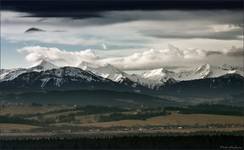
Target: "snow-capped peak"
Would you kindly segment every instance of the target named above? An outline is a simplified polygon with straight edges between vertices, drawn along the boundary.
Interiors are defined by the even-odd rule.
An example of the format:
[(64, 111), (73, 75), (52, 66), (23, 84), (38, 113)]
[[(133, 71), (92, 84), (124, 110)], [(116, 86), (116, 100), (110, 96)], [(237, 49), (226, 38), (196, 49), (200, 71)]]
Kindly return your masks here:
[[(163, 85), (163, 84), (171, 79), (173, 79), (176, 81), (186, 81), (199, 79), (208, 78), (213, 78), (223, 76), (223, 75), (236, 73), (240, 75), (244, 76), (243, 70), (238, 68), (238, 67), (234, 69), (234, 67), (221, 67), (213, 66), (209, 64), (204, 64), (197, 67), (190, 67), (183, 69), (167, 69), (163, 68), (151, 70), (142, 74), (142, 77), (146, 79), (148, 79), (152, 82), (146, 82), (151, 84), (151, 87), (154, 87), (158, 85)], [(155, 86), (152, 85), (154, 84)]]
[(231, 74), (236, 73), (243, 76), (243, 70), (239, 67), (235, 67), (228, 65), (217, 66), (213, 66), (208, 64), (203, 64), (205, 65), (202, 65), (195, 70), (194, 74), (196, 75), (196, 79), (205, 78), (212, 78), (222, 76), (227, 74)]
[(204, 65), (200, 65), (200, 66), (196, 68), (196, 72), (200, 72), (204, 70), (209, 70), (211, 66), (209, 65), (211, 64), (202, 64)]
[(171, 73), (171, 72), (164, 68), (159, 68), (161, 69), (155, 69), (148, 72), (143, 73), (143, 77), (147, 78), (159, 76), (163, 77), (161, 76), (166, 76)]
[(89, 62), (82, 61), (78, 66), (80, 68), (84, 70), (89, 71), (95, 74), (104, 78), (106, 78), (116, 82), (120, 82), (124, 77), (124, 75), (125, 73), (121, 71), (117, 68), (113, 66), (110, 64), (106, 64), (102, 66), (97, 65), (89, 63)]
[(200, 78), (205, 78), (209, 76), (210, 76), (212, 67), (211, 68), (210, 64), (205, 64), (203, 65), (202, 65), (196, 68), (194, 72), (196, 74), (200, 75)]
[[(146, 82), (147, 83), (151, 84), (147, 86), (153, 87), (157, 86), (162, 85), (168, 81), (169, 80), (174, 78), (175, 74), (175, 72), (170, 71), (164, 68), (158, 68), (160, 69), (156, 69), (143, 73), (142, 76)], [(147, 80), (147, 81), (145, 80), (146, 78)]]
[(110, 64), (106, 64), (106, 65), (100, 67), (96, 70), (98, 75), (103, 76), (101, 77), (107, 78), (111, 80), (116, 82), (120, 82), (124, 80), (124, 79), (129, 77), (129, 75), (122, 71)]
[(19, 76), (20, 75), (27, 72), (38, 71), (36, 72), (44, 71), (56, 68), (58, 68), (58, 67), (51, 63), (46, 60), (41, 60), (38, 64), (34, 66), (27, 69), (25, 68), (17, 68), (13, 69), (3, 70), (0, 75), (0, 82), (5, 81), (12, 80)]
[(100, 66), (84, 61), (83, 61), (76, 67), (83, 69), (81, 70), (86, 70), (91, 71), (99, 67)]
[(43, 71), (52, 69), (57, 68), (59, 68), (57, 66), (48, 61), (44, 59), (42, 60), (36, 65), (30, 68), (30, 70), (37, 71)]

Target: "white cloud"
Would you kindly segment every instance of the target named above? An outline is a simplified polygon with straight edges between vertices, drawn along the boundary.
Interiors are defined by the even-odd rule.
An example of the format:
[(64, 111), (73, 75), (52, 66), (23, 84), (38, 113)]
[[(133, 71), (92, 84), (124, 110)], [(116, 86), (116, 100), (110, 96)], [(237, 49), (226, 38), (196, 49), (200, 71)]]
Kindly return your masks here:
[(59, 48), (51, 48), (45, 47), (36, 46), (32, 47), (25, 47), (21, 49), (18, 50), (18, 52), (23, 53), (26, 55), (25, 57), (27, 61), (34, 63), (35, 63), (41, 60), (42, 59), (46, 59), (58, 64), (65, 65), (75, 66), (79, 64), (82, 61), (91, 61), (99, 59), (99, 57), (95, 55), (92, 51), (88, 49), (88, 50), (72, 52), (70, 52), (58, 49)]
[(210, 51), (199, 49), (181, 49), (171, 45), (169, 45), (169, 48), (165, 49), (158, 50), (152, 49), (141, 52), (137, 52), (127, 56), (117, 56), (101, 57), (97, 55), (91, 50), (84, 50), (72, 52), (70, 51), (61, 50), (57, 48), (52, 48), (36, 46), (32, 47), (25, 47), (17, 51), (26, 55), (25, 56), (26, 60), (32, 63), (36, 63), (42, 59), (47, 59), (54, 63), (62, 66), (64, 65), (73, 66), (77, 66), (80, 62), (85, 61), (101, 65), (107, 64), (111, 64), (121, 69), (127, 70), (142, 69), (149, 69), (161, 67), (167, 65), (173, 66), (190, 64), (200, 62), (207, 58), (207, 57), (211, 55), (228, 56), (237, 56), (236, 54), (241, 53), (242, 49), (233, 47), (233, 48), (220, 51)]
[(234, 30), (239, 30), (237, 29), (241, 30), (241, 28), (242, 27), (231, 24), (218, 24), (220, 25), (217, 24), (215, 25), (211, 25), (210, 28), (215, 32), (222, 32)]

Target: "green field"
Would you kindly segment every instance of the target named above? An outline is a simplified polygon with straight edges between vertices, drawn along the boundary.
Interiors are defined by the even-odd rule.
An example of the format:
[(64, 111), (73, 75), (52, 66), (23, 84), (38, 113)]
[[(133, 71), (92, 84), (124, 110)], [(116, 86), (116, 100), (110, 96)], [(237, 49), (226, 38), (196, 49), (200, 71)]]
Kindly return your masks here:
[(77, 106), (61, 105), (63, 106), (55, 105), (23, 105), (19, 106), (2, 106), (0, 110), (0, 133), (43, 132), (79, 132), (118, 131), (125, 131), (130, 132), (139, 131), (152, 132), (150, 131), (169, 132), (184, 132), (207, 131), (244, 131), (244, 120), (243, 109), (239, 107), (216, 105), (202, 105), (183, 107), (179, 107), (151, 108), (142, 106), (141, 108), (130, 108), (128, 107), (124, 108), (100, 106), (82, 106), (84, 107)]

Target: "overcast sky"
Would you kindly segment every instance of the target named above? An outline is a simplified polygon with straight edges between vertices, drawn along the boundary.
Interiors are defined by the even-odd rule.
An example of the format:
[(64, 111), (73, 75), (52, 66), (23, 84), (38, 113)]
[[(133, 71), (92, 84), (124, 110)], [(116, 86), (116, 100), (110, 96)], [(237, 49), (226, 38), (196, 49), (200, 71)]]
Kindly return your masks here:
[[(104, 64), (109, 63), (123, 70), (136, 70), (153, 69), (165, 66), (171, 66), (194, 65), (208, 63), (215, 65), (228, 64), (243, 65), (243, 16), (242, 11), (234, 6), (230, 8), (219, 8), (216, 6), (211, 9), (194, 7), (190, 5), (185, 9), (176, 7), (171, 8), (173, 4), (168, 4), (168, 9), (153, 6), (143, 5), (135, 10), (131, 5), (116, 8), (117, 6), (110, 2), (111, 6), (104, 6), (96, 8), (91, 4), (87, 4), (84, 10), (73, 7), (73, 12), (69, 8), (58, 11), (52, 9), (35, 5), (31, 10), (29, 7), (12, 7), (17, 3), (11, 4), (6, 3), (5, 7), (1, 11), (1, 36), (2, 68), (27, 67), (43, 59), (47, 59), (58, 65), (68, 65), (75, 66), (84, 61), (100, 64)], [(57, 7), (54, 4), (50, 6)], [(87, 8), (91, 8), (90, 12)], [(29, 29), (30, 32), (25, 32)]]

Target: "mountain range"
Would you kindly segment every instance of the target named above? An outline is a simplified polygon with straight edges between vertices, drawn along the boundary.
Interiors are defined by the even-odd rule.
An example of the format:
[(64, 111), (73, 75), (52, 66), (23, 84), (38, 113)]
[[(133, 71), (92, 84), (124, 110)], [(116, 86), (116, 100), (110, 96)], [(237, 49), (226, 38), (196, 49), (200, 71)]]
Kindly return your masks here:
[[(0, 80), (0, 100), (25, 100), (30, 98), (30, 93), (39, 93), (39, 96), (32, 97), (32, 99), (39, 99), (36, 101), (40, 102), (40, 96), (43, 99), (47, 98), (46, 96), (54, 98), (52, 94), (56, 92), (65, 93), (68, 95), (74, 91), (84, 91), (75, 98), (75, 102), (79, 101), (80, 98), (88, 93), (89, 96), (85, 96), (86, 100), (93, 98), (93, 99), (111, 99), (111, 101), (123, 101), (127, 103), (132, 101), (137, 103), (146, 96), (148, 100), (157, 102), (170, 104), (172, 102), (189, 102), (193, 103), (215, 101), (228, 101), (225, 99), (231, 99), (233, 104), (233, 99), (242, 99), (244, 88), (244, 72), (242, 67), (235, 67), (228, 65), (218, 66), (214, 66), (207, 64), (201, 65), (197, 67), (188, 67), (172, 69), (162, 68), (146, 71), (140, 74), (129, 74), (109, 64), (100, 66), (86, 62), (81, 62), (78, 66), (74, 67), (69, 66), (61, 67), (57, 66), (46, 60), (42, 60), (36, 65), (29, 68), (1, 69)], [(111, 95), (105, 92), (107, 96), (104, 97), (104, 92), (100, 91), (110, 91)], [(241, 95), (241, 97), (236, 98), (236, 95)], [(96, 95), (99, 96), (95, 98), (92, 95)], [(93, 94), (92, 94), (88, 91), (93, 91)], [(120, 94), (124, 92), (128, 94)]]

